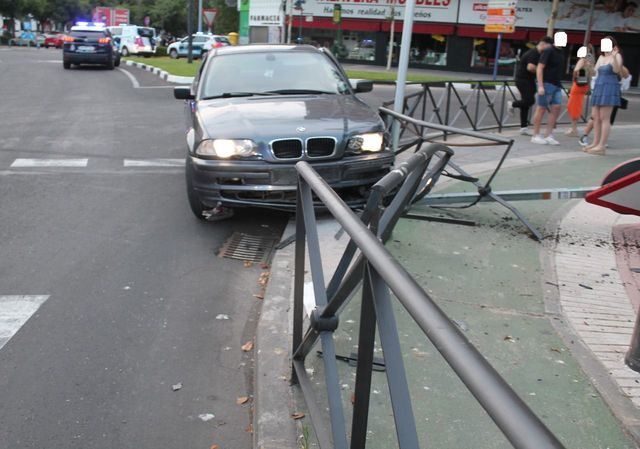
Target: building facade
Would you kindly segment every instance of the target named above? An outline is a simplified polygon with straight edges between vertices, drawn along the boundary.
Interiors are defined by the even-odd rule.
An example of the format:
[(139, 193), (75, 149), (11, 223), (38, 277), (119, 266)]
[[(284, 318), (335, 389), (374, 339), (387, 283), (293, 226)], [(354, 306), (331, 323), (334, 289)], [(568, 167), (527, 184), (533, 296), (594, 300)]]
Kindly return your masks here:
[[(291, 16), (294, 40), (300, 34), (304, 42), (333, 48), (338, 38), (338, 29), (342, 30), (342, 51), (339, 56), (342, 61), (364, 64), (386, 65), (392, 21), (394, 17), (395, 43), (392, 61), (397, 62), (405, 0), (306, 0), (300, 9), (294, 9), (292, 16), (284, 15), (283, 3), (277, 0), (251, 0), (251, 4), (258, 1), (264, 7), (266, 2), (277, 9), (278, 20), (282, 20), (283, 33)], [(467, 72), (490, 72), (494, 64), (497, 35), (484, 32), (487, 4), (487, 0), (416, 0), (410, 57), (410, 66)], [(626, 65), (631, 71), (637, 84), (640, 60), (640, 13), (635, 0), (596, 0), (591, 37), (591, 42), (598, 48), (601, 37), (613, 35), (622, 47)], [(546, 34), (547, 21), (551, 11), (551, 0), (518, 0), (516, 30), (513, 34), (504, 34), (498, 60), (501, 75), (513, 73), (517, 56)], [(575, 64), (577, 48), (582, 45), (589, 18), (589, 1), (561, 0), (555, 29), (568, 32), (569, 44), (566, 50), (568, 68)], [(341, 4), (342, 23), (336, 26), (332, 19), (335, 4)]]

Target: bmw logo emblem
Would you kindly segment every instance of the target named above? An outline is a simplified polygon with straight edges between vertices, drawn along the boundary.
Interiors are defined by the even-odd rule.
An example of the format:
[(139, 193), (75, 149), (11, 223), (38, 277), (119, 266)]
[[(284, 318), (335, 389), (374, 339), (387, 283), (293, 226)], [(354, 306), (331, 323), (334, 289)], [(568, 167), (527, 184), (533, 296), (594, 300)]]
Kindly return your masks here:
[(302, 133), (306, 131), (306, 128), (301, 126), (302, 127), (298, 127), (296, 128), (297, 132)]

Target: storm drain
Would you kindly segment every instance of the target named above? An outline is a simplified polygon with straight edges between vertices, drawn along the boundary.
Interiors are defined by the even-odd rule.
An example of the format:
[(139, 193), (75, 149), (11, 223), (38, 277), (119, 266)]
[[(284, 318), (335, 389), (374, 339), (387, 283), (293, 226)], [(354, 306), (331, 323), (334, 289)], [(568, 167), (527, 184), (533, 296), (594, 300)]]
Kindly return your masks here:
[(219, 254), (220, 257), (255, 262), (255, 263), (268, 262), (277, 240), (273, 237), (252, 235), (238, 232), (234, 232), (225, 242), (221, 248)]

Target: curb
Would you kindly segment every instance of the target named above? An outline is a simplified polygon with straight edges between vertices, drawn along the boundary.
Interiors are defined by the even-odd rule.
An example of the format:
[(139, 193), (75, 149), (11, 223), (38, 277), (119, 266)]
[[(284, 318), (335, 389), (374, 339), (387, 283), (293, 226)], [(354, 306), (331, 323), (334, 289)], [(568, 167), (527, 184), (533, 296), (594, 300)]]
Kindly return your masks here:
[(173, 75), (164, 70), (154, 66), (147, 64), (128, 60), (124, 62), (127, 64), (125, 65), (139, 68), (143, 70), (148, 71), (158, 76), (162, 79), (166, 81), (171, 83), (182, 84), (192, 84), (194, 77), (181, 76)]
[[(295, 245), (291, 244), (275, 252), (271, 265), (271, 273), (257, 325), (255, 343), (255, 373), (253, 427), (254, 449), (297, 449), (298, 432), (296, 423), (290, 415), (293, 411), (295, 403), (292, 389), (290, 385), (291, 366), (289, 357), (292, 346), (291, 336), (292, 332), (293, 312), (291, 302), (293, 287), (294, 266), (293, 265)], [(290, 220), (282, 236), (282, 241), (295, 232), (295, 220)]]

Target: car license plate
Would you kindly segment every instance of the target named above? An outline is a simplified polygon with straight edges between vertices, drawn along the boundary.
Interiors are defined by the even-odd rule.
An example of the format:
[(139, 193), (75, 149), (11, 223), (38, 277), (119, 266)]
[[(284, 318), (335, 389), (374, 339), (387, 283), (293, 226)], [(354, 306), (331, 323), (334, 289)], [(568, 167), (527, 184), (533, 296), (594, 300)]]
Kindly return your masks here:
[(89, 53), (91, 52), (95, 52), (95, 48), (92, 46), (79, 46), (77, 49), (78, 52), (85, 52)]

